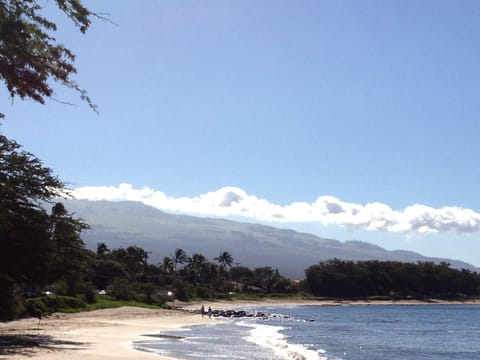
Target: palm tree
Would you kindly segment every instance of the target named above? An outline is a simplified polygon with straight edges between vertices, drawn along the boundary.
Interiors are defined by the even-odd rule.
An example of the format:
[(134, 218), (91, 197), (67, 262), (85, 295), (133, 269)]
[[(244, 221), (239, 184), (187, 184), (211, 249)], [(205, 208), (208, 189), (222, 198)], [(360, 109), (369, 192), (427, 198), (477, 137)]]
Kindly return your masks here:
[(99, 258), (104, 258), (111, 253), (111, 252), (107, 245), (103, 242), (99, 243), (97, 243), (97, 249), (96, 253)]
[(208, 262), (207, 258), (203, 255), (195, 252), (189, 260), (189, 262), (186, 268), (190, 273), (194, 280), (195, 281), (197, 281), (202, 280), (205, 270), (207, 266)]
[(223, 251), (225, 252), (220, 253), (220, 255), (213, 260), (216, 260), (224, 269), (227, 265), (230, 268), (232, 266), (233, 262), (233, 258), (231, 254), (227, 251)]
[(186, 253), (183, 249), (177, 248), (172, 256), (172, 259), (174, 263), (174, 271), (177, 271), (177, 264), (186, 264), (189, 260), (189, 258)]
[(165, 272), (170, 273), (174, 272), (174, 262), (171, 257), (165, 256), (167, 257), (164, 257), (162, 265)]

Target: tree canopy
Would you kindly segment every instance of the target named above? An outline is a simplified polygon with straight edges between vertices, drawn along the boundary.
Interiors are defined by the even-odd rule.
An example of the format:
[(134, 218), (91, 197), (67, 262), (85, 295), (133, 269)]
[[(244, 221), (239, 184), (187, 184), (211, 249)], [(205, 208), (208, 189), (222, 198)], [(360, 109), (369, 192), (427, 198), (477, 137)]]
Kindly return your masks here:
[[(65, 185), (34, 155), (22, 150), (19, 144), (0, 134), (0, 319), (12, 318), (22, 313), (22, 292), (28, 288), (63, 282), (65, 294), (77, 294), (85, 287), (87, 263), (91, 257), (80, 237), (80, 232), (88, 227), (81, 220), (73, 218), (61, 203), (54, 204), (50, 213), (46, 210), (56, 199), (66, 194)], [(50, 2), (34, 0), (0, 0), (0, 78), (5, 84), (11, 98), (32, 99), (44, 105), (46, 98), (54, 98), (53, 83), (58, 83), (79, 92), (81, 99), (96, 111), (96, 107), (85, 90), (81, 89), (72, 76), (77, 71), (74, 65), (75, 55), (54, 37), (57, 28), (56, 24), (45, 16), (45, 8)], [(90, 25), (92, 16), (99, 17), (83, 6), (81, 0), (55, 0), (56, 7), (74, 22), (81, 33), (85, 33)]]
[[(44, 6), (49, 2), (33, 0), (0, 0), (0, 77), (4, 82), (11, 97), (17, 96), (22, 99), (32, 99), (44, 105), (46, 98), (53, 98), (54, 94), (51, 81), (59, 83), (78, 92), (82, 100), (86, 101), (90, 107), (96, 111), (96, 106), (91, 100), (86, 91), (80, 87), (72, 77), (77, 71), (74, 65), (75, 57), (74, 53), (62, 44), (53, 36), (57, 30), (57, 25), (43, 15)], [(86, 32), (90, 25), (92, 17), (98, 16), (83, 6), (80, 0), (55, 0), (56, 5), (65, 15), (69, 17), (82, 33)]]
[(0, 205), (2, 210), (9, 209), (13, 207), (20, 209), (38, 209), (41, 202), (49, 201), (53, 197), (59, 196), (65, 189), (64, 184), (56, 177), (52, 173), (51, 169), (44, 167), (41, 161), (32, 154), (25, 151), (21, 151), (21, 146), (17, 143), (0, 134)]
[(55, 198), (65, 193), (65, 186), (52, 172), (49, 168), (44, 167), (41, 161), (33, 155), (20, 149), (20, 145), (0, 134), (0, 295), (0, 318), (3, 312), (11, 313), (9, 305), (2, 302), (12, 299), (12, 291), (16, 286), (23, 287), (27, 284), (40, 285), (64, 278), (73, 279), (84, 269), (82, 261), (85, 254), (84, 244), (80, 238), (80, 232), (87, 226), (79, 220), (73, 218), (60, 203), (54, 205), (50, 215), (45, 206), (54, 202)]
[(455, 298), (463, 296), (478, 296), (480, 289), (480, 275), (464, 269), (460, 270), (450, 268), (450, 264), (446, 263), (435, 264), (431, 262), (409, 263), (390, 261), (361, 261), (357, 262), (332, 259), (312, 266), (306, 269), (306, 286), (313, 295), (346, 298), (353, 298), (374, 296), (423, 298), (424, 297)]

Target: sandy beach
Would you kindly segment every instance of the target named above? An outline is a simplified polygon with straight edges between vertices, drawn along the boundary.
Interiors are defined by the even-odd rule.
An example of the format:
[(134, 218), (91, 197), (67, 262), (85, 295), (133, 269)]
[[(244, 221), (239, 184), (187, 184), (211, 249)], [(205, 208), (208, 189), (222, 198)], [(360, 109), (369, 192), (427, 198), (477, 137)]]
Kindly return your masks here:
[(147, 359), (169, 359), (160, 356), (134, 350), (131, 346), (131, 342), (142, 338), (142, 334), (157, 334), (161, 331), (170, 330), (189, 325), (207, 323), (215, 320), (196, 314), (173, 310), (155, 310), (131, 307), (118, 308), (71, 314), (57, 313), (43, 319), (39, 323), (38, 319), (24, 319), (0, 324), (0, 359), (48, 359), (52, 360), (63, 359)]
[[(342, 301), (301, 301), (266, 300), (262, 301), (229, 301), (194, 303), (175, 303), (181, 310), (156, 310), (132, 307), (125, 307), (70, 314), (56, 313), (41, 320), (33, 318), (19, 320), (0, 324), (0, 359), (44, 359), (49, 360), (70, 359), (74, 360), (81, 359), (144, 359), (170, 359), (161, 356), (135, 350), (131, 346), (132, 341), (143, 339), (149, 334), (158, 334), (164, 331), (169, 331), (190, 325), (205, 324), (216, 320), (192, 312), (191, 310), (199, 310), (201, 305), (210, 306), (214, 309), (235, 309), (256, 306), (314, 305), (337, 306), (345, 306), (356, 305), (360, 306), (393, 304), (391, 301), (360, 302)], [(396, 302), (397, 305), (422, 304), (428, 305), (432, 302), (413, 301)], [(456, 302), (432, 301), (436, 304), (446, 303), (451, 304)]]

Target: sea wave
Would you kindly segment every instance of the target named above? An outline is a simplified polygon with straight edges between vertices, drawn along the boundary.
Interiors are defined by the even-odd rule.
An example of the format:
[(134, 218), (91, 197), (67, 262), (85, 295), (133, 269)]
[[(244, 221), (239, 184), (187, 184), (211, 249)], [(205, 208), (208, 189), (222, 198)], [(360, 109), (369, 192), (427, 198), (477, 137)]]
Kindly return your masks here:
[(272, 350), (276, 356), (283, 359), (294, 360), (328, 360), (324, 350), (316, 350), (310, 349), (303, 345), (299, 344), (289, 343), (286, 335), (282, 333), (283, 330), (287, 330), (287, 328), (282, 326), (275, 326), (241, 321), (236, 323), (239, 326), (249, 327), (253, 328), (249, 331), (249, 335), (244, 338), (247, 341)]

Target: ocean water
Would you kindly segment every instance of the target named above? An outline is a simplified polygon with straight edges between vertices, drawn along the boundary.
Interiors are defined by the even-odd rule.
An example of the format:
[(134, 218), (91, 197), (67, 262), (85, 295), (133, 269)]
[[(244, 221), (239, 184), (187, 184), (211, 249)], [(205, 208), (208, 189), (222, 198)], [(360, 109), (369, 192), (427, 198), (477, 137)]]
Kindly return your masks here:
[(178, 331), (160, 334), (176, 336), (174, 338), (149, 338), (134, 343), (135, 349), (171, 356), (177, 359), (193, 360), (204, 359), (240, 359), (349, 360), (404, 360), (408, 359), (417, 360), (475, 360), (480, 359), (480, 305), (374, 305), (372, 306), (297, 306), (278, 308), (251, 308), (245, 310), (266, 312), (274, 315), (267, 320), (253, 319), (219, 319), (216, 324), (196, 326)]

